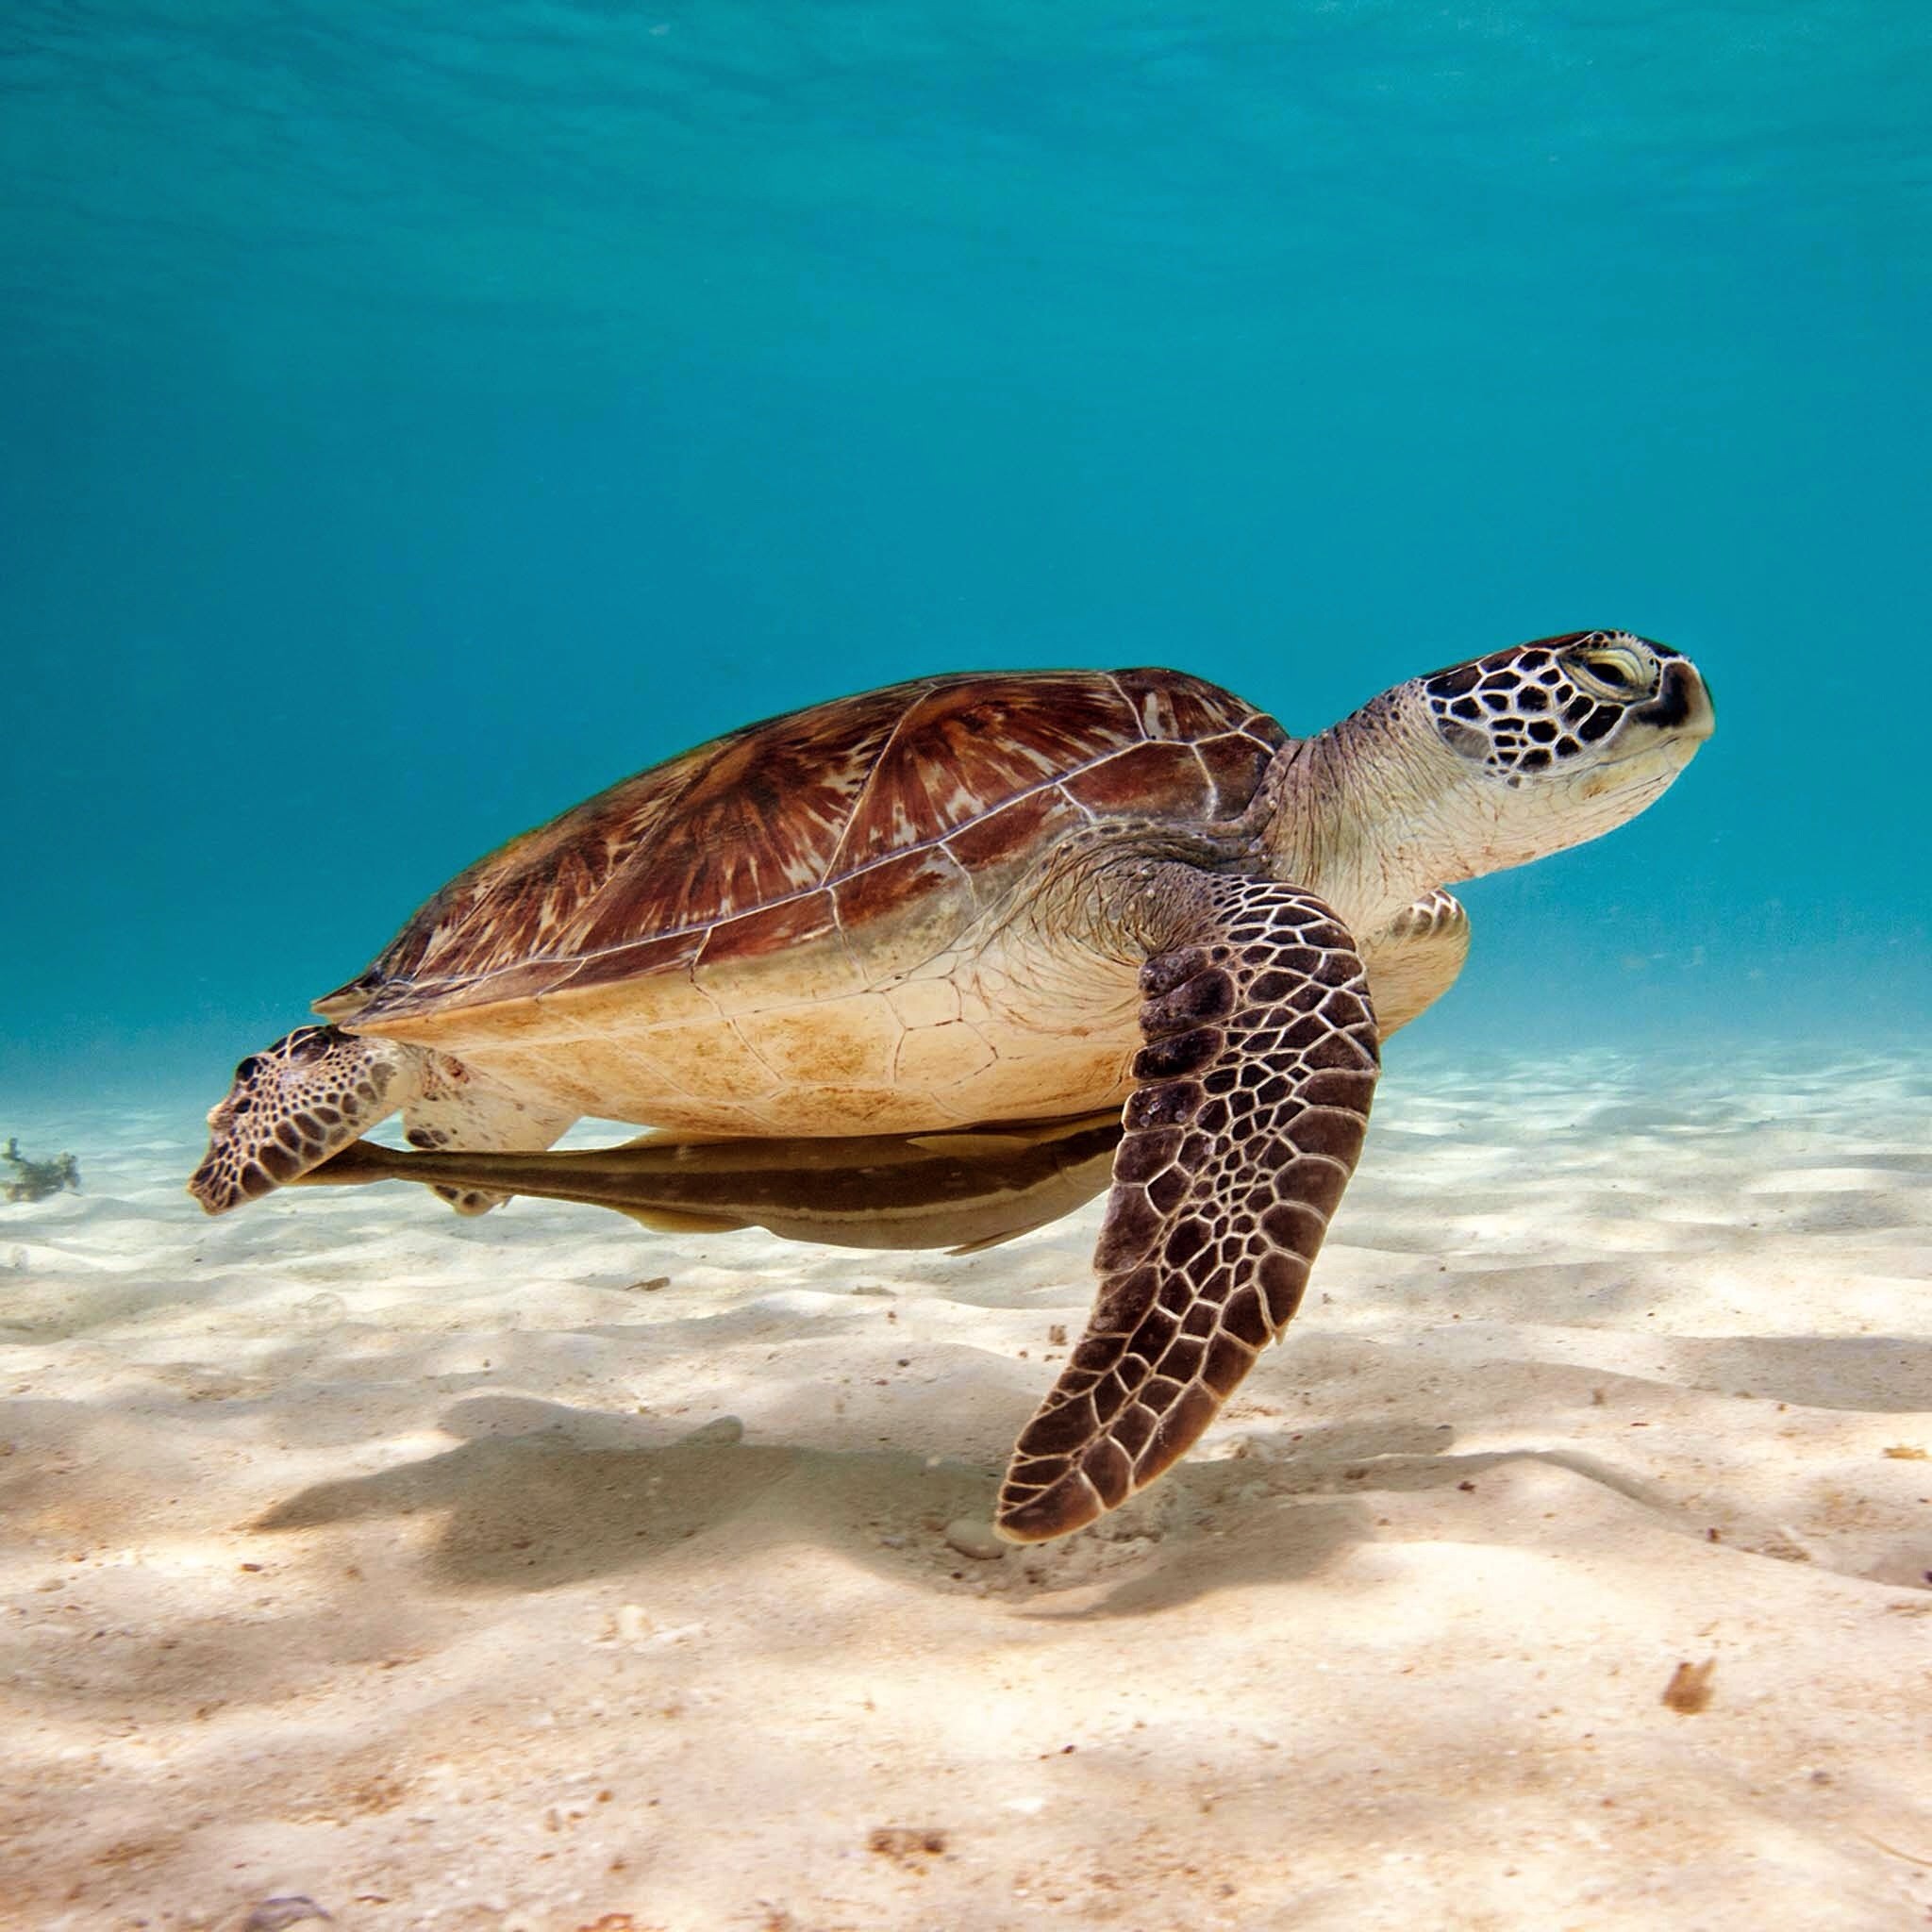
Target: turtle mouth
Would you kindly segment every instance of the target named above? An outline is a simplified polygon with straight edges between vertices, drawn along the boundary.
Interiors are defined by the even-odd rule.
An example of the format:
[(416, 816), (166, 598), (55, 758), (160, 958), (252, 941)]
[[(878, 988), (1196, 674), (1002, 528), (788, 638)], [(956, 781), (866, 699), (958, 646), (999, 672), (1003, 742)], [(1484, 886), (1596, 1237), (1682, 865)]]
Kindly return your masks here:
[(1703, 742), (1703, 737), (1674, 731), (1660, 735), (1600, 761), (1581, 775), (1588, 780), (1603, 780), (1646, 766), (1663, 768), (1674, 775), (1686, 766)]

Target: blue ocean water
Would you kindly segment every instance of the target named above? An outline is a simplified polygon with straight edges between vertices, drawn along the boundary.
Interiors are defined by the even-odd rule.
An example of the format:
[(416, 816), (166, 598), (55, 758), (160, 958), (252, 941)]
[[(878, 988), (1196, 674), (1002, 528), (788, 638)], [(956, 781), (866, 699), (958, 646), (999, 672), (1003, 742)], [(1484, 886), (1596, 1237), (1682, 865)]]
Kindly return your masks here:
[(1932, 509), (1926, 344), (1932, 315), (1932, 12), (1889, 0), (1417, 6), (1403, 0), (1219, 5), (517, 0), (490, 8), (18, 0), (0, 25), (0, 571), (8, 979), (0, 1074), (18, 1090), (190, 1080), (215, 1098), (233, 1057), (292, 1025), (461, 863), (617, 776), (752, 715), (940, 667), (1169, 662), (1224, 681), (1307, 732), (1410, 673), (1553, 630), (1625, 625), (1691, 652), (1718, 694), (1720, 734), (1661, 805), (1607, 841), (1469, 889), (1477, 949), (1461, 987), (1415, 1031), (1447, 1051), (1500, 1039), (1657, 1045), (1769, 1035), (1857, 1051), (1924, 1034), (1929, 993), (1923, 580)]

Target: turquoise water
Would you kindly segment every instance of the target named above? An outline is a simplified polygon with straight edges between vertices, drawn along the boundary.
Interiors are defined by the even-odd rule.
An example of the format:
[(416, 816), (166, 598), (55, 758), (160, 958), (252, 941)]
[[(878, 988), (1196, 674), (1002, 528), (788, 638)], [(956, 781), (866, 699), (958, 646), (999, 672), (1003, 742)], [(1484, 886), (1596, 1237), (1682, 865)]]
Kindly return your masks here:
[(420, 6), (27, 5), (0, 29), (0, 638), (5, 643), (8, 986), (0, 1074), (19, 1090), (188, 1080), (216, 1097), (233, 1057), (291, 1026), (460, 863), (616, 776), (751, 715), (935, 668), (1167, 662), (1217, 678), (1309, 731), (1407, 674), (1539, 633), (1623, 625), (1690, 651), (1717, 691), (1720, 735), (1659, 807), (1606, 842), (1470, 889), (1477, 952), (1461, 987), (1415, 1031), (1443, 1052), (1500, 1037), (1625, 1046), (1771, 1035), (1871, 1052), (1924, 1032), (1928, 1002), (1924, 623), (1932, 158), (1932, 12), (1890, 0), (1550, 6), (741, 4)]

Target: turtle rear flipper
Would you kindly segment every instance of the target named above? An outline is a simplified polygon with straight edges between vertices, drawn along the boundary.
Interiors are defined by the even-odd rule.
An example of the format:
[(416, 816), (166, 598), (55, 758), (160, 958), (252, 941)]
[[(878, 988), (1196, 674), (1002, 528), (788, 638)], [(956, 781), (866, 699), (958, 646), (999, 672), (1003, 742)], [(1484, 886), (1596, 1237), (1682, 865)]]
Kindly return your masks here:
[(995, 1526), (1011, 1541), (1041, 1541), (1082, 1526), (1146, 1486), (1186, 1452), (1298, 1307), (1316, 1253), (1358, 1156), (1379, 1067), (1378, 1038), (1363, 967), (1350, 935), (1321, 898), (1273, 880), (1192, 874), (1177, 867), (1149, 895), (1172, 894), (1185, 913), (1182, 942), (1147, 959), (1141, 974), (1143, 1039), (1095, 1257), (1100, 1287), (1089, 1326), (1045, 1402), (1020, 1436), (1000, 1496)]
[(229, 1094), (207, 1116), (211, 1137), (207, 1154), (189, 1182), (189, 1190), (208, 1214), (219, 1214), (296, 1178), (338, 1152), (414, 1097), (420, 1079), (415, 1050), (345, 1034), (333, 1025), (305, 1025), (238, 1063)]

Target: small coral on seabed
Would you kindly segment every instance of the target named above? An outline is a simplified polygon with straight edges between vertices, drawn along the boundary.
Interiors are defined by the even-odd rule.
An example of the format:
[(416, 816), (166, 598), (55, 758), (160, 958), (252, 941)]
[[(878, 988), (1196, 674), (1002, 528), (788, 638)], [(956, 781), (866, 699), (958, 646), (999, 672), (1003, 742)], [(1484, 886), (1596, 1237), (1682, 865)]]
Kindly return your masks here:
[(65, 1190), (80, 1191), (80, 1178), (76, 1157), (64, 1152), (51, 1159), (34, 1161), (20, 1154), (17, 1138), (9, 1138), (0, 1153), (0, 1158), (14, 1170), (14, 1176), (5, 1184), (4, 1198), (9, 1202), (36, 1202)]

